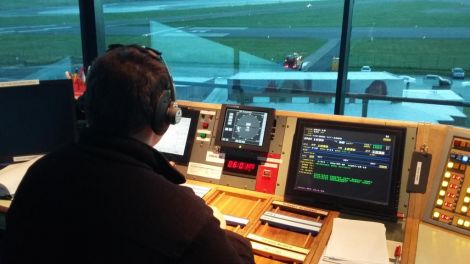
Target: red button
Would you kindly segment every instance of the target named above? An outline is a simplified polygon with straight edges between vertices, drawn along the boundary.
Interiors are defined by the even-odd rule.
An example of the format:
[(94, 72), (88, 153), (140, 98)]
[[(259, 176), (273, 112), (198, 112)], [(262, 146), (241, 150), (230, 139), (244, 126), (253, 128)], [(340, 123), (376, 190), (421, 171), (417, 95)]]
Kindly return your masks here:
[(206, 129), (209, 127), (209, 123), (207, 122), (203, 122), (202, 125), (203, 128)]

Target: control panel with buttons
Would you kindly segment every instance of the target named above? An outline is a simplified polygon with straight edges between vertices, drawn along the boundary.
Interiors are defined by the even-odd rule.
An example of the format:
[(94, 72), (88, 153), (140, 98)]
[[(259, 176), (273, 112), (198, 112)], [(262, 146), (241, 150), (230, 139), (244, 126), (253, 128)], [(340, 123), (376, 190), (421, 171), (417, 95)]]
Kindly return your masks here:
[(434, 223), (438, 225), (452, 229), (458, 232), (470, 235), (470, 166), (470, 139), (466, 138), (454, 137), (452, 140), (444, 169), (438, 182), (434, 198), (432, 201), (432, 209), (425, 218), (426, 221)]

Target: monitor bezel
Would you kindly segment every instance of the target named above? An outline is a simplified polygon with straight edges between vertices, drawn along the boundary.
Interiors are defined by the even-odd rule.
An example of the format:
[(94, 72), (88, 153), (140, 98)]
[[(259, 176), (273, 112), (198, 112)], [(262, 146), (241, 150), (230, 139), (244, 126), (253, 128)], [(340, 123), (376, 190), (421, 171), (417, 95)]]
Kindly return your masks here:
[[(269, 151), (270, 141), (270, 136), (271, 132), (274, 122), (274, 116), (275, 110), (272, 108), (257, 107), (253, 106), (237, 105), (231, 105), (223, 104), (221, 108), (219, 120), (217, 130), (217, 135), (215, 139), (215, 145), (220, 146), (222, 150), (226, 149), (245, 150), (260, 152), (264, 152), (265, 153)], [(263, 142), (261, 146), (231, 142), (221, 141), (222, 132), (225, 122), (226, 111), (230, 109), (234, 109), (267, 113), (266, 125), (263, 137)]]
[[(13, 81), (13, 84), (0, 89), (21, 89), (21, 93), (29, 93), (29, 100), (33, 97), (37, 99), (37, 93), (40, 93), (40, 90), (46, 87), (50, 89), (63, 89), (61, 96), (63, 100), (62, 105), (68, 108), (68, 113), (69, 119), (62, 121), (62, 129), (68, 128), (70, 133), (63, 138), (64, 142), (60, 143), (56, 141), (52, 146), (42, 146), (42, 149), (38, 149), (27, 151), (20, 151), (0, 153), (0, 165), (6, 165), (18, 162), (26, 161), (39, 155), (43, 155), (55, 150), (64, 145), (78, 141), (78, 131), (76, 113), (76, 102), (74, 96), (73, 85), (72, 80), (66, 79), (59, 79), (57, 80), (41, 80), (37, 83), (29, 84), (25, 84), (20, 81), (16, 85)], [(37, 101), (37, 105), (33, 105), (32, 107), (39, 107), (37, 106), (50, 107), (41, 102)], [(23, 106), (25, 102), (18, 102), (18, 106)], [(13, 109), (9, 109), (8, 114), (12, 114)], [(22, 120), (17, 122), (26, 122)]]
[[(294, 136), (293, 141), (285, 192), (285, 197), (286, 201), (309, 205), (356, 215), (360, 215), (380, 219), (392, 221), (396, 221), (397, 217), (403, 160), (404, 151), (406, 136), (406, 128), (402, 127), (341, 122), (324, 120), (298, 119)], [(363, 132), (381, 134), (390, 134), (396, 137), (394, 144), (395, 151), (393, 156), (388, 199), (387, 205), (376, 201), (341, 197), (329, 194), (310, 192), (295, 189), (298, 166), (302, 132), (306, 126), (311, 127), (315, 127), (337, 129), (341, 129), (349, 131)]]
[(180, 165), (188, 165), (190, 158), (194, 141), (195, 140), (198, 122), (200, 111), (195, 109), (192, 109), (188, 107), (180, 106), (182, 113), (182, 117), (191, 119), (188, 134), (186, 139), (186, 143), (183, 155), (179, 155), (172, 153), (170, 153), (159, 151), (162, 155), (164, 155), (167, 160), (172, 161)]

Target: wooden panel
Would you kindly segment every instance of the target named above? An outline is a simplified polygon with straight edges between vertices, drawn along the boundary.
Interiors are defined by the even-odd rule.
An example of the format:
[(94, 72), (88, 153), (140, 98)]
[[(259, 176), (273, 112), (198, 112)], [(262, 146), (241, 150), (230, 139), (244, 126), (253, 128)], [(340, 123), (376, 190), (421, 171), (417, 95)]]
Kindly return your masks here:
[[(325, 120), (344, 122), (352, 122), (362, 124), (372, 124), (393, 126), (408, 127), (417, 127), (418, 123), (414, 122), (393, 120), (389, 120), (383, 119), (348, 116), (335, 115), (301, 112), (297, 112), (281, 110), (276, 110), (276, 116), (283, 116), (288, 117), (303, 118)], [(184, 106), (216, 110), (221, 110), (221, 104), (215, 104), (196, 102), (187, 101), (183, 101), (177, 100), (178, 104)]]
[[(438, 168), (440, 164), (440, 160), (444, 157), (442, 153), (445, 152), (444, 148), (449, 147), (442, 144), (448, 136), (450, 127), (445, 125), (425, 124), (419, 124), (418, 128), (416, 144), (416, 151), (420, 151), (421, 147), (425, 147), (433, 155), (428, 182), (427, 190), (431, 190), (433, 181), (436, 176), (436, 174), (441, 173)], [(409, 206), (406, 220), (402, 259), (402, 264), (415, 263), (419, 227), (427, 201), (427, 195), (430, 195), (428, 191), (427, 194), (416, 193), (410, 194)]]
[[(217, 207), (224, 214), (228, 214), (237, 217), (250, 219), (248, 225), (244, 227), (238, 226), (234, 227), (230, 225), (227, 229), (238, 233), (246, 237), (252, 234), (257, 235), (263, 238), (274, 240), (273, 245), (282, 252), (284, 248), (278, 243), (285, 243), (287, 247), (293, 246), (303, 248), (308, 250), (304, 263), (318, 263), (325, 248), (332, 230), (333, 219), (339, 216), (338, 212), (314, 208), (313, 210), (320, 210), (320, 214), (315, 215), (315, 212), (301, 213), (294, 212), (277, 206), (272, 204), (273, 201), (283, 201), (283, 197), (264, 193), (196, 181), (188, 180), (190, 184), (200, 185), (211, 187), (211, 191), (203, 198), (208, 205)], [(321, 231), (317, 234), (312, 234), (300, 233), (270, 226), (269, 224), (264, 224), (259, 220), (261, 215), (267, 211), (281, 213), (288, 216), (293, 216), (302, 219), (316, 221), (322, 223)], [(276, 259), (267, 255), (255, 254), (255, 262), (259, 264), (270, 263), (292, 263), (293, 261), (276, 257)], [(271, 245), (269, 241), (263, 241), (265, 243), (252, 239), (252, 241), (265, 245)], [(290, 248), (290, 252), (298, 253), (300, 252)]]
[(235, 226), (227, 226), (227, 229), (238, 233), (244, 235), (249, 228), (255, 223), (263, 209), (270, 202), (270, 198), (253, 195), (249, 195), (234, 191), (221, 189), (217, 189), (206, 201), (208, 205), (216, 207), (222, 214), (250, 220), (246, 226), (239, 225)]
[(221, 109), (221, 105), (219, 104), (214, 104), (198, 102), (188, 101), (181, 100), (177, 100), (178, 105), (189, 107), (200, 108), (210, 110), (219, 110)]
[[(267, 223), (264, 223), (260, 220), (250, 229), (248, 233), (290, 245), (296, 247), (303, 248), (309, 250), (303, 263), (317, 263), (320, 259), (331, 233), (333, 219), (339, 216), (338, 212), (328, 211), (328, 216), (319, 215), (303, 214), (299, 212), (292, 212), (271, 204), (266, 210), (267, 211), (277, 213), (288, 216), (292, 216), (301, 219), (317, 222), (323, 224), (319, 233), (305, 233), (295, 232), (278, 227), (274, 227)], [(272, 258), (276, 259), (276, 263), (280, 262), (285, 263), (282, 259), (279, 259), (275, 256), (270, 258), (258, 256), (257, 259), (257, 263), (273, 263)], [(274, 197), (274, 199), (280, 199), (280, 197)], [(289, 263), (293, 261), (285, 261)]]

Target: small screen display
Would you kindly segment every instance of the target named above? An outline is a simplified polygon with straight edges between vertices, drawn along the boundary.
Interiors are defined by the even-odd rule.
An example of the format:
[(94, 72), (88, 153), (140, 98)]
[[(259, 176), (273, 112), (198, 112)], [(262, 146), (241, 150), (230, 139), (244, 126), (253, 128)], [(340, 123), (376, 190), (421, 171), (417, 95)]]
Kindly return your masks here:
[(218, 125), (217, 130), (217, 135), (215, 139), (215, 145), (219, 146), (227, 152), (246, 150), (256, 152), (268, 152), (270, 145), (270, 137), (274, 122), (274, 110), (275, 109), (242, 105), (222, 105), (221, 114), (220, 113), (221, 120)]
[(225, 115), (221, 141), (259, 146), (263, 146), (264, 135), (266, 127), (267, 117), (268, 113), (248, 110), (236, 109), (227, 109)]

